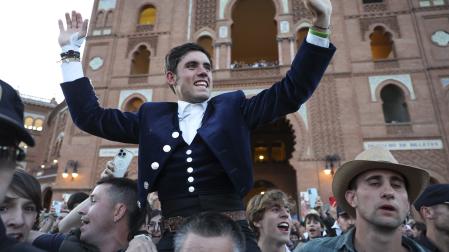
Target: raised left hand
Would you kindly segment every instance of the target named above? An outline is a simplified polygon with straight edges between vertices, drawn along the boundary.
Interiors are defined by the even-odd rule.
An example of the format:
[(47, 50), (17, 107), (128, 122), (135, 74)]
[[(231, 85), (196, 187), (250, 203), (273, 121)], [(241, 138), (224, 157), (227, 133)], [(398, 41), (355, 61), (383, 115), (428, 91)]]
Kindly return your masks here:
[(313, 25), (324, 28), (328, 28), (330, 24), (330, 19), (332, 12), (332, 5), (330, 0), (303, 0), (303, 1), (305, 5), (312, 13), (314, 17)]

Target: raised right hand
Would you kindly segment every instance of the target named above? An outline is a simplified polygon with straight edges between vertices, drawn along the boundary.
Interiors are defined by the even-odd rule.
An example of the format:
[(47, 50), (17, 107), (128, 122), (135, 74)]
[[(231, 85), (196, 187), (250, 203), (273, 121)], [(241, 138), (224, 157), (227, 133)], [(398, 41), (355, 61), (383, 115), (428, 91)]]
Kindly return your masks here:
[(65, 13), (66, 21), (66, 25), (67, 29), (64, 29), (64, 25), (62, 20), (60, 18), (58, 21), (60, 33), (58, 40), (59, 43), (61, 47), (70, 44), (71, 36), (76, 33), (78, 33), (78, 39), (85, 37), (87, 33), (88, 25), (88, 19), (83, 20), (81, 15), (82, 14), (72, 10), (72, 14), (71, 17), (69, 13)]
[(106, 167), (102, 172), (100, 176), (100, 178), (109, 177), (114, 177), (114, 173), (115, 167), (114, 163), (113, 164), (112, 160), (111, 160), (106, 163)]

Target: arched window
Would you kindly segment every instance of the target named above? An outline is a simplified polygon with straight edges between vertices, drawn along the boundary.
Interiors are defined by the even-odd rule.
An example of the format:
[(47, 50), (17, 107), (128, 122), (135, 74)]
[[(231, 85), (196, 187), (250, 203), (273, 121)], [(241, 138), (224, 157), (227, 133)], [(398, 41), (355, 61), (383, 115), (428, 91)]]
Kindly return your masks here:
[(212, 59), (214, 55), (213, 53), (214, 53), (213, 41), (211, 37), (207, 36), (200, 36), (202, 37), (198, 38), (197, 43), (198, 44), (206, 50), (209, 54)]
[(140, 107), (144, 102), (141, 98), (137, 97), (135, 97), (131, 99), (126, 103), (124, 110), (127, 112), (136, 112), (138, 111)]
[(34, 119), (31, 117), (26, 117), (24, 121), (24, 127), (28, 129), (33, 129), (33, 127)]
[(131, 68), (131, 75), (140, 74), (147, 74), (149, 73), (150, 61), (150, 52), (145, 45), (141, 45), (136, 52), (133, 53), (133, 56)]
[[(233, 23), (231, 27), (232, 46), (231, 49), (231, 63), (249, 67), (253, 67), (277, 64), (278, 58), (277, 25), (275, 18), (276, 9), (272, 0), (247, 0), (243, 1), (236, 1), (232, 11), (232, 17)], [(254, 11), (255, 6), (257, 6), (257, 11)]]
[(306, 27), (299, 29), (296, 33), (296, 40), (297, 50), (299, 50), (299, 49), (306, 37), (308, 33), (309, 28), (307, 27)]
[(106, 16), (105, 22), (105, 26), (108, 27), (112, 27), (113, 17), (113, 12), (112, 10), (108, 12)]
[(154, 25), (156, 18), (156, 14), (157, 12), (155, 7), (153, 6), (148, 6), (144, 8), (143, 8), (139, 16), (139, 24), (142, 25)]
[(393, 123), (410, 122), (410, 119), (406, 101), (402, 90), (398, 86), (391, 84), (389, 84), (382, 88), (380, 95), (383, 103), (382, 105), (384, 117), (386, 123)]
[(393, 42), (391, 33), (385, 31), (385, 28), (381, 26), (377, 26), (374, 30), (370, 35), (372, 56), (373, 60), (385, 59), (390, 57), (391, 55), (392, 57), (393, 46)]
[(34, 121), (33, 130), (39, 131), (42, 131), (43, 129), (43, 120), (41, 119), (37, 119)]
[(103, 27), (104, 25), (104, 16), (105, 16), (103, 11), (99, 11), (101, 12), (98, 12), (95, 20), (95, 27)]

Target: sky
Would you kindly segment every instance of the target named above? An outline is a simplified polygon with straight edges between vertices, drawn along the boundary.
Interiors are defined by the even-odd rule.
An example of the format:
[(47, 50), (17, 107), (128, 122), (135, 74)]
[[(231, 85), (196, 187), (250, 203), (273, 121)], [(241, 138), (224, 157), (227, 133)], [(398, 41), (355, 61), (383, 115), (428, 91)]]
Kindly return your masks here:
[(59, 36), (58, 19), (62, 19), (65, 23), (65, 13), (74, 10), (80, 11), (84, 19), (90, 19), (93, 6), (94, 0), (48, 0), (44, 1), (28, 0), (1, 0), (0, 5), (0, 79), (6, 82), (18, 90), (22, 94), (48, 99), (55, 98), (59, 103), (64, 99), (59, 85), (62, 81), (62, 76), (59, 63), (61, 50), (57, 41)]

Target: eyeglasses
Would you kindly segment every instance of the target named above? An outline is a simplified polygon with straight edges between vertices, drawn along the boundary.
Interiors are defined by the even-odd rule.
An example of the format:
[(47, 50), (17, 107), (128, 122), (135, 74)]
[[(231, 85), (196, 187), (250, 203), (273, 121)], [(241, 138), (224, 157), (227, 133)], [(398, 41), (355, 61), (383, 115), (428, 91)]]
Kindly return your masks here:
[(21, 161), (25, 160), (26, 154), (22, 149), (16, 146), (1, 146), (0, 144), (0, 159), (5, 159), (8, 161)]

